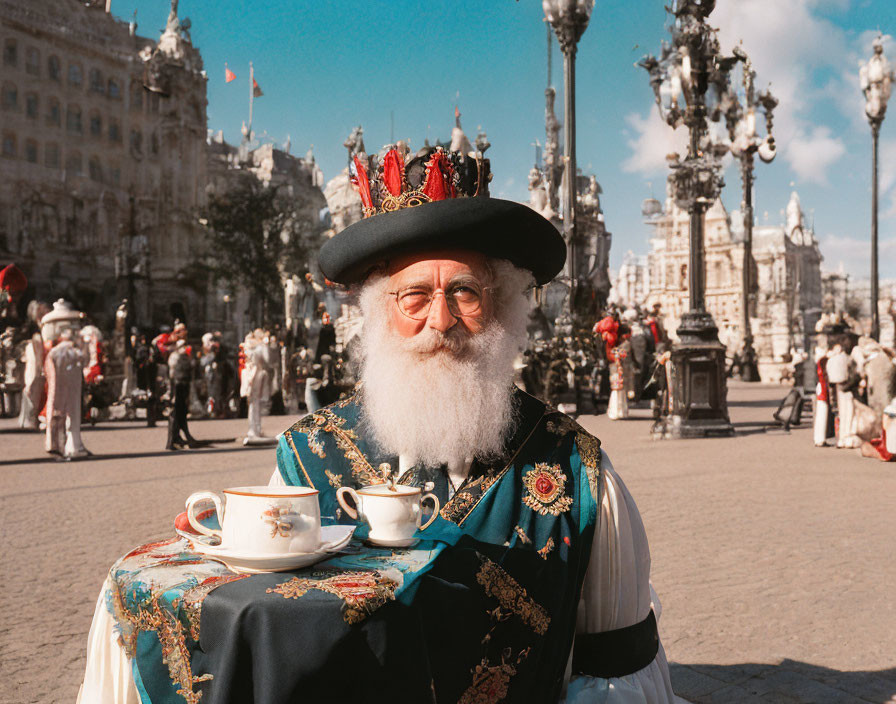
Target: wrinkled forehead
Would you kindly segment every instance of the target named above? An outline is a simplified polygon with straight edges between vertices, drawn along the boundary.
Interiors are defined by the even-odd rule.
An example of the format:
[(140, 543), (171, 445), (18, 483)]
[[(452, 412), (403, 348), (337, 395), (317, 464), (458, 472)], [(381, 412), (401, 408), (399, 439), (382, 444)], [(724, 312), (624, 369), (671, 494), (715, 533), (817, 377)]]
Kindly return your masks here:
[(443, 250), (399, 256), (389, 262), (386, 271), (387, 275), (394, 281), (419, 278), (440, 280), (466, 274), (482, 281), (488, 274), (487, 257), (482, 253), (470, 250)]

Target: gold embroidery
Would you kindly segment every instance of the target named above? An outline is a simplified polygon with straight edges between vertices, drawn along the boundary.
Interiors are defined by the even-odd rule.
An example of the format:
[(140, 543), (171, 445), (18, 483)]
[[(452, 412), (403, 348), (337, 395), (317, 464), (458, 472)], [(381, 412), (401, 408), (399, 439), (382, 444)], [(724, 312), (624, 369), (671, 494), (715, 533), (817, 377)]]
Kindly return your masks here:
[(356, 444), (357, 435), (353, 430), (345, 427), (347, 420), (335, 414), (328, 407), (303, 418), (294, 425), (293, 429), (305, 434), (309, 449), (320, 458), (325, 459), (326, 454), (321, 435), (325, 433), (332, 435), (338, 447), (349, 462), (352, 469), (353, 478), (361, 485), (379, 484), (383, 483)]
[(381, 484), (385, 482), (373, 468), (369, 462), (354, 442), (358, 437), (353, 430), (344, 428), (346, 420), (339, 417), (324, 408), (321, 412), (328, 420), (333, 421), (325, 429), (332, 433), (337, 445), (351, 465), (353, 477), (359, 485)]
[(341, 476), (336, 474), (329, 470), (325, 468), (324, 472), (328, 479), (330, 485), (335, 488), (340, 488), (342, 485)]
[(540, 557), (547, 560), (549, 553), (554, 549), (555, 545), (553, 537), (549, 537), (547, 541), (543, 547), (537, 551)]
[(456, 521), (466, 515), (469, 510), (476, 502), (476, 498), (470, 491), (463, 490), (456, 493), (441, 509), (440, 515), (447, 520)]
[(522, 528), (518, 524), (514, 529), (523, 544), (531, 544), (531, 541)]
[(299, 466), (304, 476), (306, 481), (311, 488), (315, 488), (313, 483), (310, 478), (299, 453), (295, 445), (292, 435), (293, 429), (291, 429), (284, 434), (292, 450)]
[(545, 635), (551, 620), (546, 610), (529, 596), (526, 590), (510, 575), (497, 564), (486, 558), (482, 558), (482, 565), (476, 576), (477, 582), (484, 587), (486, 594), (497, 599), (501, 607), (517, 615), (539, 635)]
[(599, 439), (584, 431), (580, 431), (576, 433), (576, 447), (582, 463), (585, 467), (592, 495), (596, 501), (599, 495), (599, 481), (601, 454)]
[(502, 477), (509, 467), (509, 465), (499, 472), (493, 469), (488, 469), (485, 473), (466, 483), (446, 504), (440, 512), (440, 516), (460, 525), (473, 509), (481, 500), (486, 492)]
[(564, 491), (567, 479), (559, 464), (549, 465), (545, 463), (537, 463), (534, 468), (530, 470), (524, 475), (523, 482), (528, 492), (523, 498), (524, 503), (529, 507), (541, 515), (552, 515), (557, 516), (561, 513), (569, 510), (573, 501), (572, 497), (564, 495)]
[(171, 681), (179, 686), (177, 693), (182, 696), (187, 704), (198, 704), (203, 693), (193, 691), (193, 684), (211, 680), (213, 675), (209, 674), (198, 677), (193, 677), (189, 651), (186, 646), (184, 628), (181, 621), (161, 607), (158, 602), (158, 597), (154, 596), (146, 605), (139, 605), (137, 614), (128, 617), (135, 628), (133, 635), (133, 647), (136, 648), (136, 636), (138, 631), (155, 631), (160, 641), (163, 662), (167, 664)]
[(200, 634), (201, 608), (204, 598), (214, 589), (225, 584), (247, 578), (249, 574), (224, 574), (219, 576), (208, 578), (201, 583), (185, 591), (181, 599), (181, 606), (190, 624), (190, 637), (198, 643)]
[(288, 581), (280, 584), (275, 588), (266, 589), (267, 593), (279, 593), (285, 598), (298, 599), (312, 588), (332, 594), (343, 600), (343, 617), (347, 623), (358, 624), (377, 609), (389, 601), (395, 599), (395, 591), (398, 586), (397, 582), (377, 571), (341, 571), (325, 570), (312, 573), (311, 578), (294, 577)]
[(473, 682), (464, 692), (457, 704), (493, 704), (501, 701), (507, 696), (509, 681), (517, 672), (516, 668), (506, 662), (492, 666), (486, 657), (473, 669)]

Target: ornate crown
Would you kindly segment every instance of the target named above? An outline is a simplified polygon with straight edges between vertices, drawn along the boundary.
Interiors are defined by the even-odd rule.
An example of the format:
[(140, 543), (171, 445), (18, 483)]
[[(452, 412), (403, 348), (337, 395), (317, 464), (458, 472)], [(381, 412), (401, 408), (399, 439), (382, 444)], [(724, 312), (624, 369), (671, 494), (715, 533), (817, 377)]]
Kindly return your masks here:
[(406, 146), (400, 143), (385, 148), (381, 154), (368, 156), (362, 153), (353, 157), (351, 178), (360, 195), (364, 218), (449, 198), (488, 196), (488, 184), (491, 178), (489, 161), (478, 151), (465, 154), (458, 151), (445, 151), (441, 146), (425, 147), (412, 156)]

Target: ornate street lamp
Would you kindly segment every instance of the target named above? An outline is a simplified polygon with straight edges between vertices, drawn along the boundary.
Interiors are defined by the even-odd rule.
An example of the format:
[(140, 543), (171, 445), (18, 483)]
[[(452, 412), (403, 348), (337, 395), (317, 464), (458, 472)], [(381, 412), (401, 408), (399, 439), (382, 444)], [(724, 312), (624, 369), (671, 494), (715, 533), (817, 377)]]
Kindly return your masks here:
[(639, 64), (648, 71), (661, 116), (671, 127), (686, 126), (690, 132), (687, 157), (683, 160), (677, 154), (670, 157), (670, 180), (676, 205), (689, 212), (689, 310), (683, 315), (678, 331), (679, 341), (672, 350), (673, 378), (671, 415), (662, 430), (664, 437), (701, 437), (733, 434), (733, 428), (728, 417), (725, 360), (725, 347), (718, 341), (718, 330), (705, 305), (704, 214), (718, 197), (724, 184), (720, 171), (720, 158), (727, 146), (712, 143), (708, 134), (708, 121), (718, 122), (730, 109), (733, 97), (729, 87), (729, 73), (738, 58), (722, 56), (715, 31), (704, 22), (715, 6), (715, 0), (674, 0), (670, 9), (675, 18), (671, 27), (672, 44), (663, 43), (660, 57), (647, 56)]
[[(774, 159), (776, 152), (775, 142), (772, 133), (773, 111), (778, 102), (769, 91), (757, 93), (754, 88), (755, 72), (747, 55), (737, 47), (733, 53), (742, 63), (743, 93), (743, 102), (735, 95), (725, 116), (730, 139), (730, 152), (740, 162), (743, 192), (742, 211), (744, 230), (744, 251), (743, 255), (742, 294), (743, 326), (742, 379), (750, 382), (760, 381), (751, 328), (749, 301), (752, 284), (752, 249), (753, 207), (752, 198), (754, 154), (758, 154), (762, 162), (769, 163)], [(762, 138), (757, 132), (757, 114), (761, 110), (765, 115), (766, 134)]]
[(871, 304), (872, 326), (871, 335), (875, 340), (879, 340), (880, 329), (878, 307), (878, 140), (880, 128), (885, 116), (887, 104), (896, 75), (884, 54), (882, 40), (880, 36), (873, 41), (873, 54), (868, 63), (860, 68), (860, 83), (866, 99), (865, 112), (872, 129), (872, 197), (871, 260)]
[(576, 225), (576, 213), (577, 199), (576, 186), (577, 178), (575, 141), (575, 57), (578, 42), (587, 27), (594, 5), (594, 0), (543, 0), (543, 8), (546, 20), (554, 29), (564, 56), (564, 118), (566, 210), (563, 216), (564, 232), (568, 244), (569, 298), (569, 315), (574, 318), (575, 312), (576, 277), (577, 273), (576, 252), (578, 241)]

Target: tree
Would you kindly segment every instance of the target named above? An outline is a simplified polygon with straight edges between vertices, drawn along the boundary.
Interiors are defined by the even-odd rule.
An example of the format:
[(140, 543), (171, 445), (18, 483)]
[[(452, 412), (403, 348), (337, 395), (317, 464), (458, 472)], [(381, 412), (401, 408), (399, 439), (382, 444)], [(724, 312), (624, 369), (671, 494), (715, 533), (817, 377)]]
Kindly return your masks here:
[(267, 186), (250, 174), (236, 176), (226, 191), (212, 194), (202, 216), (208, 230), (208, 244), (203, 264), (214, 279), (248, 289), (257, 308), (258, 323), (264, 322), (277, 311), (283, 311), (283, 276), (308, 271), (308, 254), (319, 247), (322, 230), (317, 221), (315, 209), (293, 197), (290, 186)]

